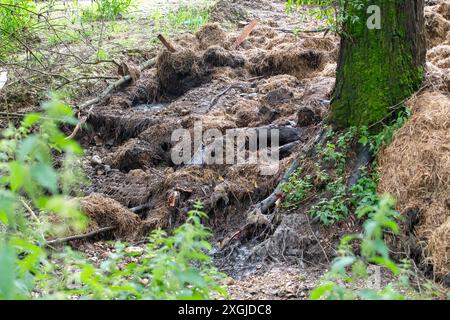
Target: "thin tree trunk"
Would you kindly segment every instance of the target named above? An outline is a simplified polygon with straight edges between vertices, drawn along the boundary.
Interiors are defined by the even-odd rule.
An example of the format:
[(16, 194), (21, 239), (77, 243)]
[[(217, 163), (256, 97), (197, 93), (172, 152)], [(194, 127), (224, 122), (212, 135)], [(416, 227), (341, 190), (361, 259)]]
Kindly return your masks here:
[(331, 105), (330, 121), (339, 127), (371, 125), (387, 117), (390, 113), (389, 107), (397, 104), (417, 90), (423, 81), (426, 50), (424, 27), (424, 0), (369, 0), (367, 5), (377, 5), (381, 10), (381, 29), (369, 29), (366, 23), (370, 15), (367, 11), (367, 6), (359, 10), (346, 7), (351, 15), (359, 17), (360, 23), (348, 23), (345, 27), (345, 34), (341, 40), (341, 49), (338, 63), (336, 85)]

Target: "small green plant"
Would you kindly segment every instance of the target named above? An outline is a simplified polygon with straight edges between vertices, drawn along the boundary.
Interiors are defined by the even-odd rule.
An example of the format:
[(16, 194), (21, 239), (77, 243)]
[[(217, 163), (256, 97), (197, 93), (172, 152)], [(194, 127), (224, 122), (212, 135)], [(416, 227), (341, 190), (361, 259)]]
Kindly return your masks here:
[(133, 5), (133, 0), (95, 0), (95, 4), (91, 7), (85, 8), (82, 11), (82, 20), (85, 21), (110, 20), (116, 20), (123, 17), (125, 14), (129, 13)]
[(0, 59), (3, 60), (10, 54), (15, 52), (18, 48), (23, 47), (23, 44), (29, 36), (36, 17), (33, 13), (35, 9), (35, 3), (31, 0), (3, 0), (0, 4), (0, 40), (1, 44), (0, 51)]
[(182, 27), (186, 28), (191, 31), (195, 31), (208, 22), (208, 18), (209, 14), (206, 7), (199, 7), (188, 5), (183, 5), (175, 11), (169, 13), (168, 18), (169, 24), (176, 30)]
[(288, 208), (293, 208), (298, 206), (305, 198), (313, 187), (311, 180), (311, 176), (305, 176), (303, 179), (301, 176), (301, 170), (296, 170), (291, 176), (287, 183), (283, 184), (282, 190), (286, 195), (285, 201), (283, 203), (283, 207)]
[(314, 218), (316, 218), (325, 225), (329, 225), (342, 220), (346, 218), (349, 214), (349, 210), (347, 204), (347, 199), (346, 188), (341, 177), (330, 183), (326, 186), (326, 193), (331, 195), (330, 197), (326, 197), (322, 198), (319, 202), (310, 209), (308, 213)]
[[(319, 286), (311, 292), (310, 299), (347, 300), (363, 299), (374, 300), (378, 299), (395, 300), (402, 300), (417, 297), (424, 298), (434, 294), (434, 286), (421, 295), (415, 293), (410, 283), (410, 278), (416, 275), (411, 270), (409, 260), (404, 260), (400, 263), (396, 263), (390, 256), (388, 247), (384, 240), (384, 232), (398, 233), (399, 229), (397, 222), (400, 214), (394, 210), (395, 202), (391, 196), (383, 196), (375, 206), (369, 206), (364, 209), (374, 214), (364, 224), (362, 234), (344, 236), (341, 240), (338, 250), (338, 257), (333, 261), (330, 271), (325, 274)], [(368, 268), (372, 265), (378, 266), (390, 270), (395, 280), (383, 288), (366, 289), (358, 289), (350, 287), (357, 281), (368, 279)], [(351, 242), (359, 242), (359, 254), (354, 253)]]
[[(82, 154), (82, 150), (76, 142), (67, 139), (59, 129), (61, 123), (76, 123), (72, 110), (55, 97), (51, 102), (45, 103), (43, 107), (44, 113), (31, 113), (26, 116), (18, 129), (11, 127), (2, 132), (0, 143), (0, 270), (0, 299), (17, 299), (30, 297), (37, 281), (48, 278), (47, 267), (50, 263), (44, 250), (45, 240), (44, 235), (48, 233), (58, 234), (58, 225), (48, 223), (48, 214), (57, 214), (74, 230), (82, 231), (87, 221), (79, 211), (77, 203), (70, 198), (70, 182), (61, 180), (59, 175), (53, 166), (53, 153), (58, 153), (64, 166), (73, 166), (73, 159)], [(36, 214), (31, 207), (36, 208)]]
[[(71, 286), (75, 289), (66, 290), (66, 294), (78, 295), (82, 298), (93, 299), (210, 299), (212, 295), (226, 297), (226, 292), (219, 283), (223, 276), (215, 268), (212, 264), (211, 258), (207, 254), (211, 249), (211, 245), (206, 241), (210, 236), (210, 231), (203, 226), (200, 220), (207, 216), (201, 210), (201, 204), (197, 203), (188, 214), (187, 221), (170, 235), (161, 230), (156, 230), (150, 235), (148, 244), (141, 250), (129, 250), (128, 246), (122, 243), (116, 243), (114, 253), (97, 268), (69, 249), (62, 258), (66, 261), (64, 268), (66, 287)], [(130, 257), (136, 258), (139, 262), (128, 262)], [(75, 270), (70, 274), (66, 270)]]
[(377, 154), (382, 147), (391, 143), (393, 139), (394, 135), (396, 131), (403, 127), (410, 117), (411, 116), (411, 112), (408, 108), (399, 112), (396, 119), (393, 123), (389, 125), (385, 125), (381, 131), (375, 134), (370, 134), (368, 127), (362, 127), (358, 129), (358, 133), (360, 137), (359, 142), (364, 145), (369, 145), (370, 149), (373, 154)]
[(367, 215), (370, 217), (370, 213), (364, 208), (373, 208), (377, 204), (379, 200), (379, 196), (377, 194), (378, 176), (376, 172), (374, 173), (368, 174), (365, 169), (361, 169), (361, 178), (357, 182), (351, 189), (351, 202), (355, 209), (355, 214), (358, 218), (362, 218)]
[(367, 1), (363, 0), (337, 0), (339, 1), (331, 0), (286, 0), (286, 13), (292, 13), (295, 8), (302, 6), (308, 6), (308, 9), (305, 14), (315, 19), (323, 22), (330, 31), (340, 33), (344, 33), (344, 26), (346, 22), (355, 23), (360, 23), (358, 16), (351, 14), (351, 13), (362, 9)]

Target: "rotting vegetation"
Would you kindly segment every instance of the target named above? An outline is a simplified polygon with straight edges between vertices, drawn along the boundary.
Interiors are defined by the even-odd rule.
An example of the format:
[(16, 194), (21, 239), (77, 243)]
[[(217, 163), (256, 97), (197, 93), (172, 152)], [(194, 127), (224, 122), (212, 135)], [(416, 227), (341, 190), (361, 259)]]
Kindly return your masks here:
[[(397, 199), (397, 210), (407, 217), (401, 236), (392, 245), (414, 258), (420, 269), (444, 283), (449, 276), (448, 243), (449, 176), (448, 157), (448, 98), (444, 93), (439, 93), (441, 103), (433, 102), (436, 92), (445, 92), (450, 86), (448, 74), (448, 51), (441, 32), (435, 31), (433, 24), (443, 30), (449, 19), (445, 15), (446, 1), (426, 8), (428, 43), (437, 45), (429, 48), (427, 59), (427, 87), (406, 105), (412, 108), (412, 116), (395, 135), (389, 146), (392, 131), (373, 137), (368, 131), (353, 129), (347, 132), (334, 132), (324, 125), (334, 84), (339, 40), (334, 34), (288, 32), (274, 21), (262, 20), (239, 47), (234, 46), (242, 28), (224, 29), (224, 22), (235, 24), (268, 13), (260, 7), (250, 9), (248, 1), (237, 1), (231, 13), (224, 16), (222, 10), (228, 1), (220, 1), (210, 11), (211, 22), (193, 34), (186, 33), (170, 38), (176, 52), (162, 48), (156, 57), (154, 66), (133, 77), (132, 84), (118, 90), (95, 106), (80, 111), (86, 122), (76, 136), (87, 151), (83, 164), (91, 183), (83, 191), (88, 195), (81, 199), (82, 210), (91, 218), (90, 230), (108, 227), (113, 229), (89, 239), (116, 239), (136, 241), (149, 231), (159, 227), (171, 230), (183, 223), (195, 202), (200, 199), (209, 218), (202, 221), (214, 231), (216, 264), (236, 279), (245, 276), (241, 283), (229, 282), (232, 292), (243, 290), (248, 279), (270, 273), (273, 265), (301, 266), (316, 278), (300, 292), (311, 291), (323, 269), (337, 254), (336, 249), (342, 235), (361, 232), (366, 214), (360, 208), (378, 203), (376, 191), (392, 193)], [(257, 166), (175, 166), (170, 157), (172, 131), (178, 128), (190, 129), (201, 119), (204, 129), (215, 128), (221, 130), (276, 126), (295, 133), (295, 139), (282, 141), (281, 148), (285, 147), (278, 174), (270, 177), (261, 176)], [(267, 213), (253, 210), (274, 191), (295, 160), (299, 167), (287, 178)], [(297, 289), (281, 298), (301, 298)], [(284, 15), (283, 5), (279, 4), (276, 15)], [(74, 242), (82, 248), (86, 243)]]

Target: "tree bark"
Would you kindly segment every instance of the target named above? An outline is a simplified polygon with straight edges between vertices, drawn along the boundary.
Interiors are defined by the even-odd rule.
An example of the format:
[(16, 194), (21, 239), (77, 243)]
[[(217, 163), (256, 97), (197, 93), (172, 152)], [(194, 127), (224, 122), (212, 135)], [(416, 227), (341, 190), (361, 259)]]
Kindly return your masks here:
[(345, 9), (352, 15), (359, 17), (359, 22), (353, 23), (348, 22), (344, 27), (337, 70), (337, 79), (332, 101), (330, 118), (331, 122), (340, 127), (371, 125), (387, 117), (390, 113), (390, 106), (394, 106), (409, 96), (420, 87), (423, 81), (426, 52), (424, 25), (424, 0), (369, 0), (367, 5), (377, 5), (381, 10), (381, 29), (369, 29), (366, 23), (371, 14), (367, 13), (367, 6), (361, 9), (355, 9), (348, 5), (348, 1)]

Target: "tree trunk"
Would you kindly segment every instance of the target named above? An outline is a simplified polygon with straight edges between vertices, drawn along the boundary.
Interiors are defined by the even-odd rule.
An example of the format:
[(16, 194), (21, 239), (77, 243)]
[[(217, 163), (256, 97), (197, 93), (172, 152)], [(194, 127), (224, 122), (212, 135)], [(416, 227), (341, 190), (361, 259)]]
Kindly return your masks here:
[(360, 21), (355, 23), (347, 23), (341, 41), (340, 57), (338, 63), (336, 85), (331, 105), (331, 122), (340, 127), (371, 125), (387, 117), (390, 113), (390, 108), (409, 96), (420, 87), (423, 80), (426, 50), (424, 27), (424, 0), (369, 0), (369, 5), (377, 5), (381, 10), (381, 29), (369, 29), (366, 22), (370, 15), (367, 11), (367, 6), (359, 10), (350, 8), (346, 8), (351, 15), (358, 16)]

